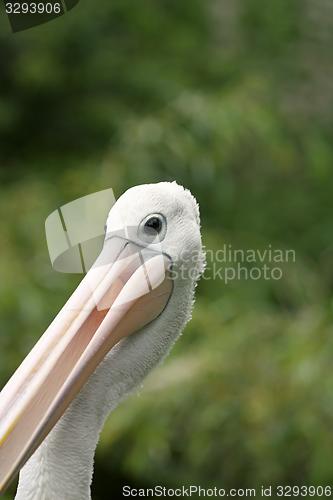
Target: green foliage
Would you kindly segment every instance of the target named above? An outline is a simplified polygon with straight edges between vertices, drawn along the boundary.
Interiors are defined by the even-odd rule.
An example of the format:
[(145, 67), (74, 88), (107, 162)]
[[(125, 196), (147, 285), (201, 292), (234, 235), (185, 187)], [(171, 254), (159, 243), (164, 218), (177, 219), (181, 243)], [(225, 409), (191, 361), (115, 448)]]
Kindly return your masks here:
[(267, 248), (296, 249), (296, 263), (284, 264), (282, 280), (235, 281), (227, 285), (213, 277), (210, 264), (199, 287), (193, 319), (168, 361), (149, 378), (140, 396), (128, 399), (110, 418), (104, 430), (97, 456), (94, 499), (107, 498), (124, 484), (148, 486), (190, 484), (230, 487), (251, 487), (266, 484), (332, 484), (333, 371), (331, 367), (332, 343), (333, 235), (332, 231), (333, 191), (332, 93), (328, 83), (333, 42), (328, 3), (318, 0), (315, 11), (311, 2), (218, 0), (148, 1), (143, 4), (121, 0), (90, 2), (83, 1), (65, 17), (26, 32), (11, 35), (4, 16), (1, 20), (0, 48), (2, 77), (0, 85), (1, 196), (0, 201), (1, 258), (0, 263), (0, 381), (5, 382), (79, 281), (79, 277), (54, 273), (50, 266), (43, 231), (45, 217), (59, 205), (90, 192), (113, 186), (116, 196), (133, 184), (175, 179), (190, 188), (200, 201), (204, 241), (208, 249), (216, 250), (229, 243), (238, 248)]

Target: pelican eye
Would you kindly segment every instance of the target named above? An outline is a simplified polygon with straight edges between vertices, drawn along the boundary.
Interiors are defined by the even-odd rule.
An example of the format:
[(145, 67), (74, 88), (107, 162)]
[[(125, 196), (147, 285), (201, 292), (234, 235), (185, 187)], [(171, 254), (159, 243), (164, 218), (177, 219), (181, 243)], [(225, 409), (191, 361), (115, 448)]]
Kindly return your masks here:
[(149, 234), (149, 233), (153, 231), (153, 232), (160, 233), (162, 229), (162, 225), (163, 225), (161, 220), (160, 217), (154, 216), (152, 217), (151, 217), (145, 222), (144, 227), (145, 232)]
[(157, 241), (161, 241), (164, 239), (166, 232), (166, 226), (167, 226), (165, 217), (161, 214), (151, 214), (143, 219), (139, 226), (138, 234), (140, 238), (149, 243)]

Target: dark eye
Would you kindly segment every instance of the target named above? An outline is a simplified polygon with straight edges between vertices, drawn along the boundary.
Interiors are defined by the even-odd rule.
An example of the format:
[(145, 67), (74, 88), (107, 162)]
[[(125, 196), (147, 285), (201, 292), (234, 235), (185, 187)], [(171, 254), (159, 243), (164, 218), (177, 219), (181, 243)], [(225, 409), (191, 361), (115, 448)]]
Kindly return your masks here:
[(149, 243), (154, 242), (154, 240), (159, 241), (163, 240), (165, 236), (166, 230), (166, 221), (165, 217), (161, 214), (151, 214), (144, 219), (141, 223), (139, 227), (139, 237)]
[(162, 228), (162, 223), (163, 225), (161, 218), (158, 216), (153, 216), (146, 220), (146, 221), (144, 225), (144, 229), (147, 234), (158, 234), (161, 232)]

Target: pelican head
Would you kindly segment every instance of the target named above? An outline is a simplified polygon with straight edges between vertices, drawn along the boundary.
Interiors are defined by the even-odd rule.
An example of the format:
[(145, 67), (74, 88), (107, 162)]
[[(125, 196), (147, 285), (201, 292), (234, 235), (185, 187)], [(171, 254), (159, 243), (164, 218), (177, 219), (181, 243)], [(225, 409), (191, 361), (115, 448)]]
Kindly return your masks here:
[[(60, 312), (9, 381), (0, 394), (0, 493), (5, 488), (18, 471), (22, 468), (17, 498), (80, 499), (88, 498), (93, 466), (93, 457), (100, 430), (108, 414), (124, 397), (138, 386), (153, 367), (165, 357), (190, 318), (195, 286), (204, 266), (198, 205), (190, 192), (173, 181), (134, 187), (125, 192), (111, 209), (107, 218), (104, 246), (96, 261)], [(44, 485), (46, 475), (51, 484)], [(35, 491), (37, 482), (41, 491)], [(81, 482), (76, 484), (77, 475)], [(81, 479), (86, 473), (86, 481)]]

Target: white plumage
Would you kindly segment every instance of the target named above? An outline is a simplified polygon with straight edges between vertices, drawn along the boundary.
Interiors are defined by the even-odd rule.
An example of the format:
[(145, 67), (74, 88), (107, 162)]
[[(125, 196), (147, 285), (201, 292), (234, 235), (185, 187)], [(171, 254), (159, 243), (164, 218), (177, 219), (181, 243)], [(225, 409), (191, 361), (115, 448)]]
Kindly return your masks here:
[(107, 224), (108, 231), (138, 226), (144, 217), (157, 212), (165, 217), (167, 224), (166, 236), (161, 243), (162, 250), (171, 257), (173, 263), (174, 285), (173, 291), (167, 306), (158, 318), (134, 334), (122, 340), (111, 350), (91, 377), (63, 416), (21, 471), (16, 500), (90, 500), (90, 487), (92, 479), (94, 454), (105, 419), (121, 400), (138, 387), (150, 370), (158, 364), (167, 354), (190, 318), (194, 295), (195, 284), (203, 269), (204, 263), (200, 232), (199, 211), (197, 203), (189, 191), (175, 183), (162, 183), (138, 186), (130, 189), (121, 196), (110, 212)]

